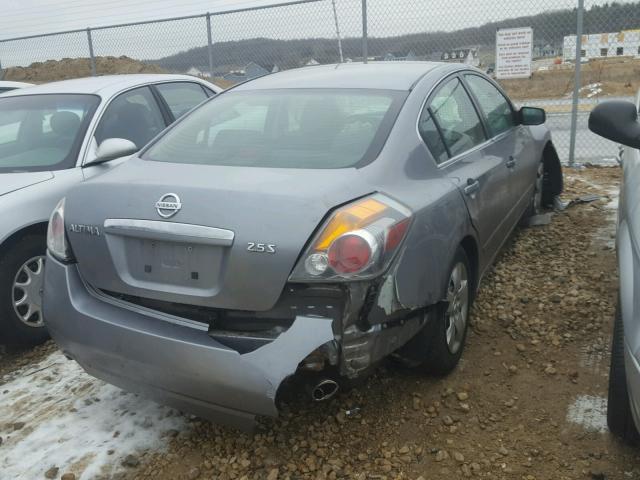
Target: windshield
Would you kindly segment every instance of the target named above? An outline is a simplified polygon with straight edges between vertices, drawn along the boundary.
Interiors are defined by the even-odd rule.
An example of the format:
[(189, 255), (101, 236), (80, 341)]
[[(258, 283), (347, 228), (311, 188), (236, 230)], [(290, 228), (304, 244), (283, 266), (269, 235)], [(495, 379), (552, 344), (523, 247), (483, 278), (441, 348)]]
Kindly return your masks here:
[(384, 143), (406, 94), (405, 92), (352, 89), (330, 90), (285, 89), (281, 90), (240, 91), (226, 93), (203, 105), (170, 130), (144, 153), (143, 158), (155, 161), (215, 165), (317, 169), (350, 167), (376, 157)]
[(84, 133), (99, 102), (99, 98), (92, 95), (80, 95), (65, 94), (61, 95), (29, 95), (0, 98), (0, 172), (15, 172), (57, 170), (74, 166)]

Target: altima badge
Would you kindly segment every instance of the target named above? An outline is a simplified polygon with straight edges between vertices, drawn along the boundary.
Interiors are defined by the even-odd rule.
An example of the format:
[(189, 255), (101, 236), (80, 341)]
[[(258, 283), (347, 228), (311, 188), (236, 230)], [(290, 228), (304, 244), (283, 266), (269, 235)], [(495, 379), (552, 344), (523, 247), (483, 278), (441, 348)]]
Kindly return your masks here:
[(168, 193), (163, 195), (160, 199), (155, 205), (157, 212), (161, 217), (165, 218), (169, 218), (175, 215), (179, 212), (182, 207), (182, 204), (178, 195), (174, 193)]
[(96, 236), (100, 236), (100, 228), (94, 225), (74, 224), (70, 224), (68, 229), (72, 232), (77, 233), (82, 233), (91, 235)]

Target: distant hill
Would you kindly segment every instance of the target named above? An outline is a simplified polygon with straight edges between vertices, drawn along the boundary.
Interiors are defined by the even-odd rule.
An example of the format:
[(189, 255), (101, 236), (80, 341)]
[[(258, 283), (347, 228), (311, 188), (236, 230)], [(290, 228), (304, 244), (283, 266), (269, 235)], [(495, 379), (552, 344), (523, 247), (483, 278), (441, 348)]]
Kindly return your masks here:
[[(412, 52), (421, 59), (436, 53), (466, 46), (479, 45), (493, 49), (496, 29), (501, 28), (528, 26), (533, 27), (535, 44), (561, 45), (565, 35), (575, 34), (576, 9), (560, 9), (537, 15), (518, 17), (485, 24), (481, 26), (448, 32), (441, 31), (386, 37), (369, 37), (369, 55), (382, 57), (389, 52)], [(337, 44), (335, 38), (316, 38), (289, 40), (277, 40), (262, 38), (256, 38), (239, 41), (216, 43), (213, 50), (213, 62), (215, 70), (221, 73), (253, 61), (269, 69), (274, 64), (283, 69), (304, 65), (311, 58), (321, 63), (332, 63), (338, 59)], [(584, 13), (585, 33), (612, 32), (628, 29), (640, 28), (640, 2), (621, 4), (615, 2), (593, 7)], [(201, 67), (208, 65), (207, 47), (203, 46), (152, 61), (167, 70), (183, 72), (194, 66)], [(360, 38), (345, 38), (343, 42), (344, 57), (356, 59), (362, 56), (362, 43)]]

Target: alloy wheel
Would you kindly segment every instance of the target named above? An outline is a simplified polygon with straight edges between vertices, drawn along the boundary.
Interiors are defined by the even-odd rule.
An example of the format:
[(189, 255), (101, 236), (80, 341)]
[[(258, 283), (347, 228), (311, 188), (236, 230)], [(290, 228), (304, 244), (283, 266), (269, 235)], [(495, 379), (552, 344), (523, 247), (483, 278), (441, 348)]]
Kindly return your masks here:
[(26, 261), (19, 269), (14, 279), (12, 293), (14, 311), (22, 323), (30, 327), (40, 327), (44, 326), (42, 311), (42, 296), (45, 256), (36, 256)]
[(445, 316), (446, 340), (448, 348), (451, 354), (456, 354), (461, 347), (464, 339), (467, 324), (469, 303), (469, 292), (467, 268), (463, 262), (457, 262), (453, 269), (449, 281), (447, 291), (447, 297), (448, 307)]
[(534, 214), (539, 214), (542, 210), (543, 185), (544, 181), (544, 166), (542, 162), (538, 166), (536, 181), (535, 182), (535, 189), (534, 193), (533, 206)]

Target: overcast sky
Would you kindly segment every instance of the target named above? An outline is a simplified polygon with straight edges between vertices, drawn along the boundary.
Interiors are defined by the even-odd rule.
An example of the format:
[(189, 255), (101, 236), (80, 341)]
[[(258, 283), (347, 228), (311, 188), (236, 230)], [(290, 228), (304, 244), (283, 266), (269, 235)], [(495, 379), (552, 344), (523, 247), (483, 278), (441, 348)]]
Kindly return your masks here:
[[(1, 0), (2, 12), (0, 16), (0, 38), (4, 38), (111, 24), (187, 15), (283, 2), (281, 0)], [(372, 14), (379, 14), (385, 17), (376, 19), (377, 23), (389, 21), (392, 28), (399, 28), (404, 23), (422, 22), (428, 30), (440, 27), (477, 24), (492, 20), (538, 13), (543, 10), (571, 7), (577, 5), (577, 0), (505, 0), (501, 2), (494, 0), (369, 0), (369, 8)], [(352, 10), (359, 6), (361, 0), (336, 0), (340, 8)], [(596, 0), (586, 0), (587, 6), (604, 2)]]
[[(221, 11), (282, 2), (277, 0), (0, 0), (0, 39), (123, 23)], [(382, 36), (439, 30), (454, 30), (502, 19), (535, 14), (548, 10), (575, 7), (578, 0), (368, 0), (369, 20), (369, 35)], [(212, 18), (212, 30), (214, 42), (260, 37), (288, 39), (319, 36), (328, 37), (336, 36), (331, 0), (322, 0), (316, 4), (282, 8), (265, 11), (221, 16)], [(94, 32), (94, 47), (97, 55), (127, 55), (137, 58), (155, 58), (206, 44), (206, 29), (202, 19), (192, 21)], [(87, 56), (86, 33), (26, 42), (0, 43), (0, 60), (5, 66), (24, 63), (24, 58), (34, 61), (63, 56)], [(339, 24), (343, 36), (359, 36), (361, 32), (361, 0), (336, 0)], [(605, 0), (585, 0), (586, 6), (604, 3)]]

